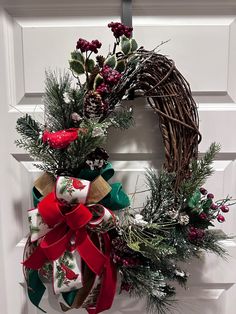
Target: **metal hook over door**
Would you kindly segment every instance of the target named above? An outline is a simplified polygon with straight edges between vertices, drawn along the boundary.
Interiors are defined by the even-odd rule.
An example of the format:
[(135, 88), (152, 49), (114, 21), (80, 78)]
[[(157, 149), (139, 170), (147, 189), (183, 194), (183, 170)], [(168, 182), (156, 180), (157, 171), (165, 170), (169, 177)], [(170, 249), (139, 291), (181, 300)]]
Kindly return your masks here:
[(122, 0), (121, 7), (121, 19), (122, 23), (128, 26), (132, 27), (132, 0)]

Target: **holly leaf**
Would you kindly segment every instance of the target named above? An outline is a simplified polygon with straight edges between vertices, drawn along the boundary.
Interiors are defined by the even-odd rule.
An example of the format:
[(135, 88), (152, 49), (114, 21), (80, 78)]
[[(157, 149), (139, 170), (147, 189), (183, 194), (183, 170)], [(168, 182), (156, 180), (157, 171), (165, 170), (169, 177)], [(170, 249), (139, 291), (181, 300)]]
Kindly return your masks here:
[(131, 45), (131, 52), (133, 52), (137, 50), (138, 46), (138, 45), (135, 39), (132, 38), (130, 41)]
[(99, 74), (97, 74), (94, 81), (93, 88), (95, 91), (99, 85), (103, 82), (103, 77)]
[(73, 59), (75, 60), (71, 60), (69, 61), (70, 67), (76, 74), (80, 75), (84, 73), (85, 72), (84, 63), (83, 65), (80, 61)]
[(196, 190), (198, 191), (195, 191), (193, 195), (188, 201), (188, 206), (191, 208), (197, 208), (199, 205), (201, 199), (201, 195), (200, 191)]
[(126, 55), (130, 52), (131, 48), (131, 43), (130, 41), (127, 37), (123, 36), (122, 35), (121, 42), (121, 48), (122, 52)]
[(111, 55), (113, 56), (110, 56), (105, 60), (104, 65), (108, 65), (110, 67), (114, 69), (115, 68), (117, 63), (117, 59), (115, 55)]
[(139, 60), (137, 56), (138, 55), (135, 55), (131, 56), (131, 57), (129, 61), (129, 64), (133, 65), (131, 66), (136, 66), (137, 65)]
[(86, 66), (87, 71), (91, 73), (93, 71), (95, 64), (94, 60), (92, 59), (87, 59), (86, 62), (85, 66)]
[(124, 71), (126, 67), (125, 61), (123, 60), (119, 60), (117, 63), (117, 64), (115, 69), (120, 73), (124, 72)]
[(209, 220), (208, 225), (209, 226), (215, 227), (215, 225), (211, 222)]
[(76, 60), (82, 63), (83, 65), (85, 62), (85, 60), (83, 54), (77, 51), (73, 51), (71, 54), (71, 58), (72, 60)]

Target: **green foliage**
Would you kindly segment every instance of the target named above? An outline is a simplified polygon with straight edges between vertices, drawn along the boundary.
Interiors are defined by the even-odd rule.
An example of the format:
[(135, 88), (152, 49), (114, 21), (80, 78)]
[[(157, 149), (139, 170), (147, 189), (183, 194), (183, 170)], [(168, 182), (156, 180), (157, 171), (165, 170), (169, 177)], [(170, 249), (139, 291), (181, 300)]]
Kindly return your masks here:
[(85, 61), (84, 57), (82, 53), (78, 51), (73, 51), (71, 54), (71, 59), (74, 60), (81, 62), (83, 65), (85, 62)]
[(125, 284), (131, 284), (132, 288), (130, 291), (130, 295), (139, 298), (147, 297), (147, 311), (151, 313), (159, 313), (164, 314), (173, 303), (173, 302), (170, 298), (174, 295), (175, 291), (173, 287), (165, 283), (164, 278), (161, 272), (157, 269), (151, 265), (142, 266), (133, 268), (126, 268), (122, 273), (122, 282)]
[(42, 128), (39, 123), (34, 120), (29, 114), (24, 115), (26, 116), (21, 117), (17, 120), (16, 129), (19, 134), (23, 137), (27, 139), (29, 139), (37, 141), (39, 138), (40, 133), (42, 130)]
[(116, 67), (117, 63), (117, 59), (115, 55), (116, 54), (114, 54), (110, 56), (105, 60), (104, 65), (108, 65), (110, 67), (114, 69)]
[(116, 65), (116, 71), (120, 72), (120, 73), (124, 72), (126, 67), (125, 62), (124, 60), (119, 60)]
[(131, 51), (131, 43), (129, 39), (127, 37), (123, 36), (122, 35), (121, 42), (121, 48), (122, 52), (126, 55)]
[(218, 230), (214, 230), (210, 229), (211, 230), (207, 230), (205, 236), (204, 241), (202, 244), (202, 249), (213, 253), (218, 255), (223, 258), (226, 258), (228, 254), (226, 250), (224, 248), (220, 243), (219, 241), (221, 241), (226, 240), (231, 238), (222, 232)]
[(35, 165), (41, 169), (42, 165), (49, 172), (54, 174), (57, 170), (58, 166), (58, 161), (56, 156), (57, 152), (49, 149), (48, 146), (43, 143), (40, 137), (43, 130), (42, 126), (31, 117), (30, 115), (26, 114), (25, 116), (21, 117), (17, 120), (16, 129), (21, 136), (22, 139), (16, 140), (16, 145), (21, 148), (27, 151), (32, 159), (36, 160), (40, 160), (44, 163)]
[(77, 60), (70, 60), (69, 63), (71, 70), (78, 75), (84, 74), (85, 72), (85, 68), (84, 64)]
[(189, 198), (188, 202), (187, 202), (189, 207), (193, 209), (197, 207), (199, 207), (199, 206), (201, 199), (201, 194), (199, 190), (196, 190), (193, 195)]
[(66, 157), (63, 163), (63, 168), (66, 172), (67, 170), (68, 175), (76, 176), (76, 175), (84, 164), (87, 155), (97, 147), (104, 145), (105, 137), (101, 136), (98, 136), (94, 137), (93, 134), (93, 128), (91, 127), (86, 131), (88, 132), (80, 132), (78, 139), (70, 144), (66, 152)]
[(130, 40), (131, 44), (131, 52), (133, 52), (137, 50), (138, 46), (138, 45), (135, 39), (133, 38)]
[(145, 220), (151, 222), (149, 223), (154, 223), (163, 221), (166, 217), (167, 212), (171, 209), (178, 209), (179, 205), (174, 192), (173, 186), (175, 178), (175, 175), (167, 172), (163, 170), (157, 175), (154, 170), (148, 170), (146, 174), (147, 184), (150, 190), (150, 197), (148, 197), (143, 209), (141, 213), (144, 217)]
[(85, 65), (87, 72), (91, 72), (90, 73), (94, 70), (95, 63), (93, 59), (86, 59)]
[(193, 160), (190, 166), (191, 172), (191, 177), (183, 182), (180, 188), (180, 192), (184, 197), (188, 197), (188, 196), (193, 194), (196, 190), (204, 184), (206, 180), (213, 172), (212, 163), (216, 154), (218, 153), (220, 149), (220, 145), (215, 143), (212, 143), (209, 149), (204, 156), (204, 157), (199, 160)]
[(128, 109), (122, 108), (117, 110), (116, 110), (110, 115), (108, 120), (111, 122), (111, 125), (117, 128), (122, 129), (127, 129), (133, 126), (134, 126), (133, 111)]
[[(43, 100), (45, 107), (46, 124), (48, 128), (52, 131), (56, 131), (66, 129), (73, 127), (73, 123), (70, 115), (74, 112), (82, 113), (83, 99), (85, 91), (82, 89), (76, 90), (71, 88), (71, 83), (72, 81), (69, 73), (46, 72), (45, 91), (44, 95)], [(65, 93), (67, 93), (69, 98), (70, 98), (70, 102), (68, 104), (65, 100)]]
[[(142, 224), (137, 223), (131, 212), (126, 213), (124, 222), (122, 224), (122, 238), (127, 245), (128, 251), (125, 248), (126, 255), (130, 255), (142, 261), (142, 269), (137, 269), (137, 267), (119, 267), (124, 281), (131, 286), (130, 294), (140, 296), (148, 295), (148, 310), (165, 314), (172, 305), (171, 300), (175, 293), (174, 289), (168, 283), (176, 281), (185, 287), (188, 275), (178, 267), (179, 262), (187, 262), (192, 258), (199, 258), (201, 251), (209, 251), (223, 257), (226, 255), (226, 251), (222, 247), (219, 241), (229, 238), (224, 234), (207, 228), (212, 224), (210, 220), (199, 219), (199, 212), (209, 212), (212, 201), (205, 197), (204, 199), (197, 188), (203, 182), (212, 171), (212, 162), (215, 154), (219, 147), (213, 144), (203, 158), (194, 165), (194, 177), (198, 184), (191, 181), (184, 195), (174, 190), (175, 174), (169, 173), (164, 170), (157, 174), (154, 170), (148, 170), (146, 175), (147, 179), (147, 189), (151, 192), (140, 213), (142, 216)], [(189, 237), (189, 231), (191, 226), (203, 230), (203, 236), (193, 241)], [(180, 224), (177, 218), (179, 213), (187, 213), (192, 213), (188, 225)], [(173, 210), (177, 213), (177, 217), (171, 218), (168, 213)], [(158, 276), (159, 282), (153, 282), (153, 277), (154, 273)], [(191, 190), (191, 194), (186, 193)], [(149, 265), (145, 269), (145, 265)], [(145, 274), (141, 274), (144, 270)]]

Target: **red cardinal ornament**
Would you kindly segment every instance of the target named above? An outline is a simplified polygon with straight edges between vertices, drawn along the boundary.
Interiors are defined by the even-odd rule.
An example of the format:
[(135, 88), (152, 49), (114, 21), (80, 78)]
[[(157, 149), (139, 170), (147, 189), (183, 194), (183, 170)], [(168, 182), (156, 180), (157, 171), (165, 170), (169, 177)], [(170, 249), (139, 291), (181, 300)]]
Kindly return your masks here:
[(69, 128), (71, 129), (56, 131), (58, 132), (50, 132), (46, 130), (44, 131), (42, 139), (44, 143), (47, 143), (51, 148), (58, 149), (63, 149), (67, 147), (68, 147), (69, 144), (74, 141), (78, 138), (78, 134), (79, 130), (78, 128)]

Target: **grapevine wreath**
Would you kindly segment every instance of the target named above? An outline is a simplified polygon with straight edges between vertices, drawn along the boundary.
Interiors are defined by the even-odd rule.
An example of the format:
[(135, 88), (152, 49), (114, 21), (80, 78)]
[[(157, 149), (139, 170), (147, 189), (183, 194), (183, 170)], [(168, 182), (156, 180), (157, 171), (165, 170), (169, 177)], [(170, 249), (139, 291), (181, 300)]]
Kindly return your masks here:
[[(156, 313), (165, 313), (174, 300), (175, 290), (171, 284), (176, 281), (184, 286), (189, 275), (179, 267), (179, 263), (199, 256), (199, 250), (211, 251), (223, 257), (226, 253), (218, 242), (228, 237), (211, 228), (215, 221), (223, 222), (232, 202), (229, 197), (216, 201), (213, 194), (208, 192), (202, 186), (207, 178), (212, 172), (212, 162), (220, 146), (213, 143), (202, 159), (198, 159), (198, 145), (201, 139), (199, 131), (197, 108), (188, 83), (176, 67), (173, 61), (155, 50), (147, 51), (143, 47), (139, 48), (132, 34), (132, 28), (113, 22), (108, 25), (115, 38), (114, 49), (105, 57), (97, 54), (101, 44), (98, 40), (88, 41), (80, 38), (77, 42), (76, 48), (71, 54), (69, 73), (47, 72), (45, 93), (43, 99), (45, 110), (45, 121), (44, 125), (34, 119), (28, 114), (19, 118), (16, 127), (22, 138), (16, 141), (17, 146), (24, 148), (34, 159), (42, 161), (36, 164), (43, 174), (36, 180), (32, 191), (34, 207), (28, 211), (30, 233), (25, 247), (23, 266), (28, 289), (28, 296), (32, 303), (43, 311), (40, 302), (48, 283), (52, 286), (55, 294), (59, 296), (59, 300), (62, 311), (77, 308), (84, 308), (91, 314), (95, 314), (111, 308), (117, 287), (117, 272), (120, 277), (119, 292), (126, 291), (132, 296), (145, 297), (147, 301), (147, 309)], [(158, 173), (151, 169), (146, 172), (147, 189), (149, 193), (139, 213), (132, 209), (130, 197), (124, 191), (120, 182), (108, 183), (115, 172), (109, 160), (109, 155), (103, 147), (109, 128), (127, 129), (134, 124), (133, 109), (128, 100), (144, 96), (154, 112), (158, 114), (160, 129), (163, 138), (165, 153), (164, 165)]]

